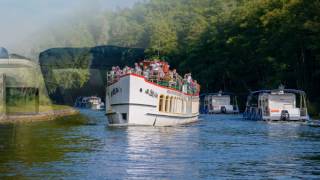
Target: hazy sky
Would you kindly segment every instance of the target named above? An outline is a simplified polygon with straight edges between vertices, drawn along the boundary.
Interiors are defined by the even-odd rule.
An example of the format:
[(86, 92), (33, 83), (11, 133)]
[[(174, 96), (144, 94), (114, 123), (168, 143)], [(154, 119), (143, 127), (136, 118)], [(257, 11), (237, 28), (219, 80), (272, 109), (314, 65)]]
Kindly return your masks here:
[(131, 7), (135, 2), (143, 0), (0, 0), (0, 47), (12, 48), (17, 42), (21, 41), (33, 33), (38, 31), (42, 28), (48, 25), (52, 22), (55, 22), (76, 12), (84, 10), (88, 8), (95, 8), (98, 10), (110, 9), (114, 10), (118, 8)]

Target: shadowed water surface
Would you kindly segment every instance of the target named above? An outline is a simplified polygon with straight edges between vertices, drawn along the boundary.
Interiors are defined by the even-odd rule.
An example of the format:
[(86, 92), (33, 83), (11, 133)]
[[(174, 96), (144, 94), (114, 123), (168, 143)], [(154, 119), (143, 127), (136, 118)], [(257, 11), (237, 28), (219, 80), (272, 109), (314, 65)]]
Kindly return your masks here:
[(0, 125), (0, 179), (6, 178), (23, 179), (133, 179), (212, 179), (216, 178), (224, 179), (291, 178), (297, 178), (320, 179), (320, 128), (315, 128), (293, 123), (271, 123), (248, 121), (242, 120), (240, 116), (203, 116), (201, 122), (185, 126), (160, 128), (148, 127), (107, 128), (103, 113), (84, 112), (90, 115), (89, 120), (79, 117), (75, 117), (49, 122), (9, 125)]

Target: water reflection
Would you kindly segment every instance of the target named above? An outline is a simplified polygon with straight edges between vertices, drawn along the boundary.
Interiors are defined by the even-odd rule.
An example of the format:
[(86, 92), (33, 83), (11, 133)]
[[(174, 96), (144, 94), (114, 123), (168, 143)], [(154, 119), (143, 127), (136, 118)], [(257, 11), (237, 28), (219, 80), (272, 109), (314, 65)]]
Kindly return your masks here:
[(69, 117), (72, 118), (76, 118), (76, 120), (70, 121), (67, 119), (48, 122), (44, 122), (29, 124), (31, 123), (21, 124), (5, 124), (0, 125), (0, 174), (6, 173), (10, 173), (13, 177), (17, 176), (34, 165), (35, 164), (43, 164), (52, 162), (63, 161), (66, 153), (73, 151), (82, 151), (82, 149), (71, 148), (66, 146), (71, 143), (82, 146), (84, 137), (75, 136), (70, 138), (67, 133), (78, 126), (76, 125), (82, 124), (85, 120), (80, 117)]
[[(171, 174), (171, 178), (185, 176), (187, 171), (192, 169), (189, 165), (191, 156), (192, 158), (192, 150), (198, 147), (197, 139), (199, 139), (198, 128), (176, 127), (150, 128), (148, 127), (129, 127), (127, 130), (127, 134), (128, 146), (125, 152), (128, 156), (128, 160), (136, 163), (128, 164), (126, 170), (128, 177), (131, 177), (144, 174), (152, 175), (160, 178), (162, 174), (167, 176)], [(193, 142), (191, 139), (197, 140)]]

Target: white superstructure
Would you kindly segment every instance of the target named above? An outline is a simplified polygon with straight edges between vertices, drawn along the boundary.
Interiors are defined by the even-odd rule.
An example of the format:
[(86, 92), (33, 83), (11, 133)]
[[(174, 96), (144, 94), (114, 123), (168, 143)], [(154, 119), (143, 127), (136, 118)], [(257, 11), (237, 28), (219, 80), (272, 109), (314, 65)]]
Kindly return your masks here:
[(199, 110), (199, 97), (198, 92), (193, 94), (188, 94), (188, 87), (185, 85), (179, 89), (168, 86), (161, 85), (158, 83), (149, 81), (145, 76), (130, 73), (121, 76), (118, 80), (108, 86), (106, 92), (106, 114), (110, 125), (136, 125), (159, 126), (170, 126), (194, 122), (198, 120)]
[(248, 98), (247, 105), (246, 109), (243, 116), (247, 119), (254, 120), (277, 121), (305, 121), (309, 119), (307, 108), (306, 97), (305, 93), (303, 91), (295, 90), (291, 90), (280, 88), (277, 90), (268, 90), (252, 92)]

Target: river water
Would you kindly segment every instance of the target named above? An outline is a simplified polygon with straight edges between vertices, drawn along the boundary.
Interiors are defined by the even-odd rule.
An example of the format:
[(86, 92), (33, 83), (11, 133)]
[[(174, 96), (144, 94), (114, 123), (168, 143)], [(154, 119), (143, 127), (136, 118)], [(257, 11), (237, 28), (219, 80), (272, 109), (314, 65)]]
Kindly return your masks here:
[(320, 128), (311, 127), (295, 123), (268, 123), (242, 120), (241, 116), (204, 116), (198, 123), (177, 127), (134, 127), (112, 128), (107, 127), (105, 118), (101, 112), (96, 113), (86, 112), (90, 117), (89, 119), (78, 117), (60, 119), (55, 121), (10, 125), (0, 125), (0, 179), (10, 178), (15, 179), (201, 179), (263, 179), (267, 178), (288, 179), (300, 178), (313, 179), (320, 179)]

